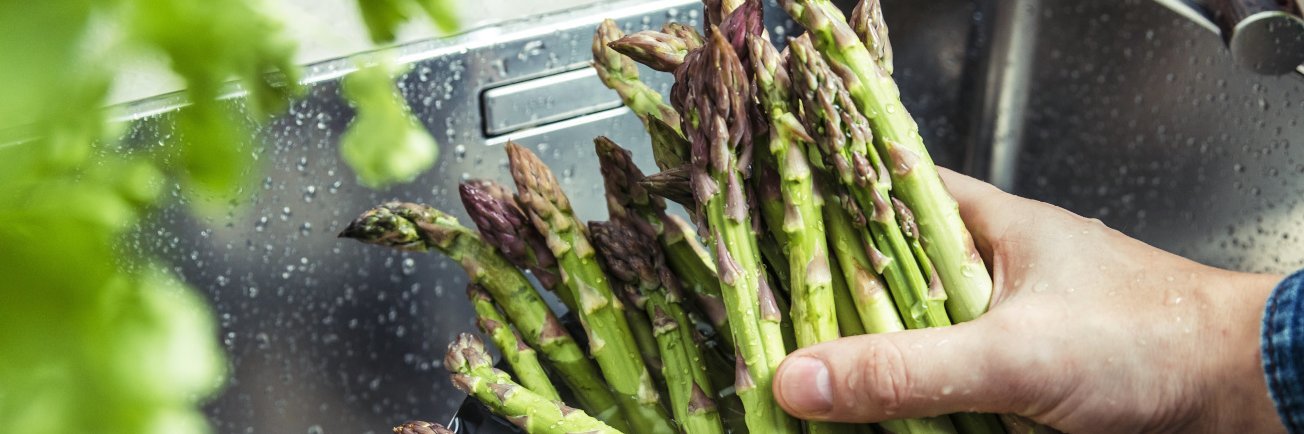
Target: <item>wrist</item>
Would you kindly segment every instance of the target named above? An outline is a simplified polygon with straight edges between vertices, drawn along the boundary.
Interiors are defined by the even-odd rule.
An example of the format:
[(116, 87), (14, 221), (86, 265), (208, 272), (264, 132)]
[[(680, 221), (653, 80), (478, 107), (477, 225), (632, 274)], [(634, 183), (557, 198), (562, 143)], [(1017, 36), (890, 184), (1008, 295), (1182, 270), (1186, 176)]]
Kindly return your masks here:
[(1221, 402), (1214, 407), (1218, 412), (1215, 426), (1220, 430), (1269, 433), (1285, 431), (1269, 392), (1264, 373), (1262, 330), (1265, 306), (1274, 289), (1284, 276), (1277, 275), (1222, 272), (1220, 277), (1210, 280), (1217, 286), (1210, 290), (1216, 294), (1211, 298), (1222, 300), (1212, 307), (1222, 311), (1210, 332), (1211, 350), (1217, 351), (1211, 356), (1218, 361), (1207, 377), (1212, 398)]

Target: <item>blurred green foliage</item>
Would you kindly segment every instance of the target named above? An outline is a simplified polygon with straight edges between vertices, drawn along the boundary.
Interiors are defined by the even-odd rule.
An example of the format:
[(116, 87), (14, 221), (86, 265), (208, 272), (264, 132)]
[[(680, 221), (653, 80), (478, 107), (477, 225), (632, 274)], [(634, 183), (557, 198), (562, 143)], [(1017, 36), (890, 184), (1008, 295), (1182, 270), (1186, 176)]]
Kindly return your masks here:
[(398, 27), (415, 15), (423, 12), (442, 32), (451, 32), (457, 29), (457, 21), (447, 0), (358, 0), (358, 5), (364, 21), (367, 25), (373, 42), (382, 44), (391, 42), (395, 40)]
[[(189, 203), (232, 205), (245, 200), (257, 171), (252, 127), (280, 111), (299, 89), (293, 45), (260, 0), (0, 0), (0, 125), (0, 433), (203, 433), (211, 431), (198, 406), (221, 390), (227, 368), (209, 307), (195, 289), (188, 287), (159, 260), (144, 255), (122, 241), (150, 211), (162, 205), (167, 190), (177, 184)], [(106, 121), (103, 107), (123, 53), (150, 52), (162, 55), (186, 84), (190, 105), (176, 114), (176, 132), (159, 147), (133, 150), (116, 143), (115, 125)], [(372, 72), (349, 92), (360, 113), (373, 113), (357, 122), (381, 140), (395, 140), (411, 159), (412, 117), (394, 96), (392, 81), (380, 86)], [(390, 8), (404, 12), (376, 21), (374, 11), (365, 13), (373, 35), (388, 34), (410, 13), (392, 1), (359, 1), (363, 9)], [(220, 101), (234, 80), (248, 95), (243, 113)], [(451, 18), (440, 0), (419, 0), (414, 3), (444, 26)], [(386, 129), (397, 119), (407, 125), (398, 136)], [(411, 179), (413, 167), (400, 167), (402, 174), (392, 179)], [(433, 163), (434, 155), (422, 147), (423, 158)]]
[(438, 155), (438, 145), (427, 131), (411, 113), (394, 85), (394, 73), (387, 61), (360, 63), (360, 69), (342, 79), (343, 93), (357, 109), (355, 118), (341, 139), (340, 151), (344, 160), (355, 172), (360, 183), (374, 189), (397, 183), (409, 182), (433, 165)]

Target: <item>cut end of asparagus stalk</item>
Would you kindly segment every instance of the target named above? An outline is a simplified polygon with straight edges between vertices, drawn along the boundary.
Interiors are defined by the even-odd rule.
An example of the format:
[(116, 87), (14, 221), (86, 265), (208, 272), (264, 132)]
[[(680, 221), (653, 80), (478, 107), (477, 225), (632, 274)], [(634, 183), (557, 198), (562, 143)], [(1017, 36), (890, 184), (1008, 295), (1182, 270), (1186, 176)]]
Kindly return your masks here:
[(393, 434), (455, 434), (454, 432), (439, 424), (423, 421), (409, 421), (392, 428)]

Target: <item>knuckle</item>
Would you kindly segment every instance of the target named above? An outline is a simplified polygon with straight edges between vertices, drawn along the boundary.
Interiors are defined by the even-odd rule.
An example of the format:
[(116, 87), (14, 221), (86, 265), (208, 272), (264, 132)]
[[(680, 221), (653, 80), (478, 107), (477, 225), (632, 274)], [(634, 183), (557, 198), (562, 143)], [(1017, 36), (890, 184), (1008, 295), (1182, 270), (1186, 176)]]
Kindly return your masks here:
[(869, 346), (866, 350), (864, 364), (859, 375), (854, 377), (858, 384), (849, 384), (853, 389), (861, 391), (860, 396), (867, 401), (861, 404), (868, 404), (887, 415), (893, 414), (901, 409), (910, 393), (911, 385), (902, 350), (890, 341), (879, 341)]

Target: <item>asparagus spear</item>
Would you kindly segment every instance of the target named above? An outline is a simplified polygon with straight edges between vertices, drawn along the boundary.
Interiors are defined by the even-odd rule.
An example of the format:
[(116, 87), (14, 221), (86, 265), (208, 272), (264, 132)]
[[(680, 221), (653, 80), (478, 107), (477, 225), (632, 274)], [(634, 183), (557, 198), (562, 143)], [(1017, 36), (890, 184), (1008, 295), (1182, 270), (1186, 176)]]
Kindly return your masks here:
[[(789, 48), (794, 87), (801, 102), (801, 114), (808, 131), (814, 132), (829, 176), (846, 189), (844, 207), (853, 205), (864, 214), (852, 219), (868, 223), (870, 235), (864, 244), (869, 263), (876, 272), (883, 275), (906, 325), (914, 328), (950, 325), (944, 307), (945, 294), (930, 291), (888, 201), (889, 184), (873, 149), (867, 145), (868, 131), (863, 117), (849, 101), (840, 81), (818, 55), (805, 37), (790, 40)], [(935, 432), (956, 432), (947, 417), (893, 421), (884, 426), (914, 433)], [(876, 326), (889, 329), (893, 325), (880, 304), (866, 304), (861, 318), (884, 322)], [(856, 262), (861, 259), (844, 247), (838, 252), (845, 254), (840, 258), (849, 271), (859, 271)], [(835, 230), (846, 231), (840, 214), (835, 210), (829, 213), (837, 221)], [(867, 301), (872, 302), (873, 286), (863, 288)], [(866, 284), (872, 283), (867, 279), (857, 279)]]
[(836, 260), (830, 262), (830, 271), (832, 275), (832, 286), (834, 294), (834, 307), (839, 329), (841, 336), (854, 336), (866, 334), (867, 332), (856, 308), (857, 304), (851, 293), (850, 289), (839, 265)]
[(694, 27), (678, 22), (669, 22), (663, 26), (661, 32), (672, 35), (684, 41), (689, 51), (699, 48), (705, 43), (705, 39)]
[(849, 21), (859, 39), (868, 50), (871, 56), (877, 63), (879, 67), (889, 75), (893, 73), (893, 53), (888, 34), (888, 29), (883, 16), (881, 0), (861, 0), (853, 10)]
[(653, 234), (646, 227), (625, 217), (614, 216), (609, 223), (590, 222), (590, 232), (598, 252), (605, 258), (614, 280), (636, 289), (645, 301), (644, 308), (650, 316), (657, 343), (664, 362), (664, 375), (669, 391), (672, 413), (685, 431), (696, 434), (724, 433), (723, 427), (714, 402), (711, 398), (715, 392), (704, 364), (702, 352), (696, 345), (687, 315), (681, 307), (682, 297), (674, 278), (665, 264), (661, 252), (653, 242)]
[(602, 269), (596, 261), (595, 254), (582, 225), (575, 217), (569, 201), (551, 171), (531, 152), (510, 141), (507, 148), (512, 175), (517, 187), (520, 201), (535, 227), (544, 234), (553, 253), (557, 257), (564, 283), (579, 307), (577, 313), (589, 336), (590, 353), (601, 368), (603, 376), (615, 393), (618, 404), (635, 431), (646, 433), (670, 433), (674, 430), (662, 407), (651, 376), (639, 353), (637, 344), (622, 312), (624, 308), (616, 298)]
[(594, 140), (604, 182), (609, 213), (613, 218), (620, 217), (627, 218), (642, 225), (655, 236), (664, 250), (670, 266), (695, 296), (697, 304), (709, 319), (728, 346), (732, 347), (733, 341), (729, 333), (728, 319), (721, 298), (718, 279), (712, 260), (685, 223), (667, 214), (664, 201), (648, 192), (639, 181), (646, 178), (634, 162), (630, 153), (609, 139), (600, 136)]
[[(843, 200), (830, 200), (824, 214), (830, 248), (834, 252), (835, 262), (847, 283), (862, 326), (867, 333), (882, 333), (900, 331), (905, 328), (885, 284), (873, 268), (865, 247), (868, 241), (862, 230), (857, 228), (851, 213), (842, 204)], [(827, 186), (832, 183), (826, 180), (823, 184)]]
[[(758, 184), (757, 192), (770, 235), (775, 242), (786, 247), (775, 266), (788, 269), (791, 304), (791, 319), (795, 329), (795, 347), (804, 347), (840, 338), (828, 253), (819, 205), (822, 201), (813, 195), (808, 165), (800, 166), (806, 169), (804, 181), (782, 175), (784, 163), (777, 162), (776, 158), (794, 158), (787, 152), (794, 152), (802, 144), (786, 140), (775, 131), (779, 128), (771, 117), (771, 141), (769, 150), (775, 155), (757, 155), (752, 173)], [(852, 433), (851, 425), (817, 422), (807, 422), (807, 432), (812, 434), (829, 433)], [(760, 76), (755, 76), (758, 89), (774, 84), (763, 84), (767, 79)], [(793, 187), (801, 188), (803, 183), (807, 191), (795, 194), (791, 191)], [(758, 66), (762, 61), (754, 50), (753, 54)], [(791, 177), (794, 163), (786, 167)], [(779, 146), (789, 148), (783, 151), (774, 151)]]
[(649, 194), (675, 202), (689, 209), (696, 207), (691, 188), (689, 167), (685, 165), (649, 175), (638, 181), (639, 185), (645, 189)]
[(655, 70), (665, 72), (673, 72), (683, 61), (686, 54), (693, 49), (692, 42), (685, 40), (679, 36), (657, 31), (643, 31), (630, 34), (608, 43), (608, 47), (626, 56)]
[(869, 255), (875, 270), (883, 275), (906, 325), (910, 328), (937, 327), (951, 324), (944, 306), (946, 294), (940, 291), (931, 291), (899, 225), (889, 199), (890, 183), (876, 151), (868, 145), (870, 134), (865, 119), (851, 102), (840, 80), (812, 47), (805, 36), (790, 40), (791, 60), (794, 86), (802, 103), (802, 120), (817, 136), (825, 167), (830, 168), (832, 177), (844, 187), (856, 206), (862, 211), (870, 229)]
[(620, 429), (626, 429), (627, 425), (617, 409), (617, 400), (602, 382), (598, 369), (585, 355), (582, 349), (561, 325), (526, 277), (495, 249), (480, 238), (474, 231), (459, 224), (455, 218), (429, 206), (409, 203), (390, 202), (365, 212), (341, 232), (340, 236), (368, 243), (410, 251), (438, 250), (460, 264), (473, 282), (483, 287), (489, 292), (530, 346), (538, 349), (560, 374), (563, 381), (576, 396), (582, 407)]
[(606, 19), (597, 28), (592, 46), (593, 58), (593, 65), (603, 83), (619, 94), (626, 106), (642, 119), (645, 125), (653, 118), (663, 121), (669, 126), (680, 125), (679, 115), (672, 107), (664, 102), (660, 94), (639, 80), (639, 74), (634, 61), (610, 48), (608, 44), (622, 37), (623, 33), (612, 20)]
[[(667, 393), (665, 379), (663, 375), (664, 365), (651, 320), (644, 310), (646, 298), (633, 289), (613, 280), (611, 286), (625, 308), (621, 310), (632, 333), (640, 355), (651, 376), (654, 384), (658, 386), (658, 395), (663, 396)], [(597, 257), (600, 263), (608, 264), (599, 249)], [(603, 265), (607, 269), (610, 275), (610, 269)]]
[(505, 186), (489, 180), (470, 180), (459, 185), (460, 197), (466, 211), (479, 230), (483, 240), (493, 246), (518, 268), (530, 271), (546, 289), (558, 295), (569, 310), (574, 311), (577, 307), (567, 291), (560, 289), (561, 277), (558, 272), (556, 258), (549, 249), (543, 236), (534, 228), (518, 205), (515, 195)]
[(743, 169), (739, 162), (749, 160), (744, 148), (751, 140), (746, 109), (747, 79), (737, 55), (717, 29), (713, 29), (706, 45), (701, 49), (690, 53), (684, 64), (675, 73), (677, 81), (672, 96), (675, 106), (684, 114), (682, 128), (692, 144), (692, 184), (698, 206), (714, 246), (722, 293), (741, 364), (736, 389), (746, 408), (747, 425), (753, 433), (794, 433), (799, 431), (797, 423), (778, 407), (771, 390), (774, 371), (784, 356), (784, 347), (779, 323), (781, 317), (772, 291), (765, 282), (744, 191)]
[[(931, 261), (935, 265), (948, 296), (946, 307), (953, 320), (960, 322), (972, 320), (986, 311), (991, 300), (992, 280), (959, 214), (957, 205), (944, 186), (918, 132), (918, 127), (899, 101), (900, 92), (889, 73), (859, 39), (837, 10), (826, 0), (782, 0), (783, 7), (798, 22), (806, 27), (813, 42), (845, 83), (852, 101), (866, 116), (877, 136), (874, 143), (890, 168), (894, 194), (913, 210), (918, 221), (923, 247)], [(883, 26), (880, 20), (869, 27)], [(874, 20), (874, 13), (862, 14)]]
[(442, 425), (424, 421), (409, 421), (398, 426), (394, 426), (392, 430), (394, 434), (456, 434)]
[(523, 385), (538, 394), (553, 401), (561, 401), (560, 396), (537, 358), (535, 350), (524, 343), (501, 315), (493, 302), (490, 294), (478, 284), (470, 283), (467, 287), (468, 298), (470, 299), (477, 314), (477, 323), (482, 332), (490, 337)]
[(451, 381), (458, 389), (477, 398), (495, 412), (529, 433), (538, 434), (602, 433), (609, 434), (621, 434), (618, 430), (581, 411), (551, 400), (512, 381), (507, 374), (492, 367), (492, 362), (481, 341), (473, 335), (462, 333), (450, 344), (445, 359), (445, 367), (453, 372)]

